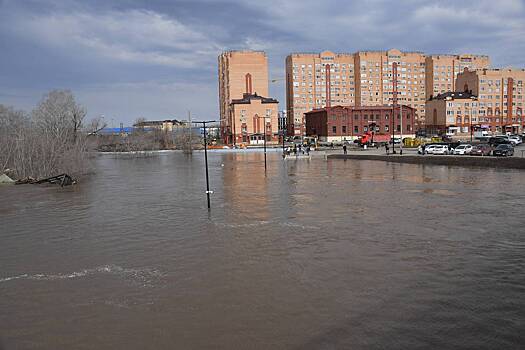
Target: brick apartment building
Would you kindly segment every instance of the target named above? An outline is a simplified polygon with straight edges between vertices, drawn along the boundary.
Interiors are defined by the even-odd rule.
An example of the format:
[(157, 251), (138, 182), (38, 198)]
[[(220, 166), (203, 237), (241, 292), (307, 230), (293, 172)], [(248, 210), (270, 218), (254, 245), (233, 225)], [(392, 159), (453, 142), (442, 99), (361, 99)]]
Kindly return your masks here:
[[(314, 109), (322, 108), (332, 104), (355, 105), (355, 71), (354, 67), (355, 59), (353, 54), (339, 53), (334, 53), (330, 51), (325, 51), (320, 53), (293, 53), (286, 58), (286, 94), (288, 135), (303, 135), (305, 131), (304, 113)], [(330, 88), (326, 89), (329, 84)]]
[(426, 130), (432, 133), (443, 134), (456, 134), (454, 135), (468, 134), (475, 129), (480, 129), (485, 126), (483, 121), (478, 118), (478, 98), (474, 95), (468, 92), (447, 92), (430, 98), (426, 103)]
[(398, 100), (400, 104), (407, 105), (415, 109), (419, 116), (424, 116), (425, 94), (425, 57), (423, 53), (417, 52), (402, 52), (396, 49), (392, 49), (387, 51), (362, 51), (355, 54), (358, 71), (358, 75), (356, 75), (357, 95), (356, 106), (385, 106), (392, 105), (393, 101), (393, 65), (396, 61), (398, 65), (397, 74), (398, 72)]
[(426, 73), (425, 71), (426, 83), (425, 81), (426, 94), (427, 100), (432, 96), (436, 96), (451, 91), (456, 91), (456, 83), (457, 75), (463, 72), (466, 67), (469, 70), (474, 70), (478, 69), (489, 68), (490, 64), (490, 60), (488, 56), (482, 55), (471, 55), (466, 54), (462, 55), (432, 55), (426, 56), (425, 63)]
[(339, 106), (321, 108), (305, 113), (306, 128), (305, 129), (307, 136), (316, 136), (322, 141), (352, 141), (368, 131), (373, 132), (377, 135), (391, 135), (393, 126), (395, 136), (411, 137), (415, 134), (414, 130), (416, 111), (413, 107), (396, 105), (394, 112), (394, 119), (392, 119), (393, 111), (393, 107), (385, 106), (362, 106), (358, 107), (337, 105)]
[(456, 91), (467, 91), (478, 97), (478, 108), (474, 110), (472, 117), (477, 118), (477, 122), (484, 125), (489, 130), (496, 133), (503, 132), (520, 133), (525, 131), (525, 118), (523, 111), (525, 100), (524, 95), (525, 69), (477, 69), (473, 71), (465, 70), (457, 76)]
[(278, 132), (277, 111), (277, 101), (268, 97), (268, 62), (266, 54), (261, 51), (226, 51), (219, 55), (218, 62), (220, 121), (221, 137), (225, 143), (232, 144), (247, 138), (246, 134), (258, 133), (262, 132), (262, 128), (258, 127), (263, 121), (253, 124), (254, 117), (268, 117), (272, 135)]
[(416, 109), (416, 125), (423, 126), (425, 121), (425, 103), (430, 94), (452, 90), (455, 83), (454, 77), (464, 68), (486, 68), (490, 63), (488, 56), (464, 55), (434, 55), (428, 56), (420, 52), (403, 52), (396, 49), (385, 51), (361, 51), (354, 53), (335, 53), (328, 51), (317, 53), (293, 53), (286, 58), (286, 98), (288, 118), (288, 132), (298, 135), (305, 133), (303, 115), (310, 110), (339, 104), (349, 106), (388, 106), (393, 104), (393, 63), (397, 61), (398, 67), (397, 78), (398, 102)]
[(278, 139), (278, 101), (274, 99), (260, 96), (255, 93), (245, 93), (242, 99), (235, 99), (231, 101), (230, 106), (232, 119), (231, 134), (233, 138), (230, 141), (235, 144), (259, 144), (263, 142), (265, 137), (267, 142), (277, 143)]

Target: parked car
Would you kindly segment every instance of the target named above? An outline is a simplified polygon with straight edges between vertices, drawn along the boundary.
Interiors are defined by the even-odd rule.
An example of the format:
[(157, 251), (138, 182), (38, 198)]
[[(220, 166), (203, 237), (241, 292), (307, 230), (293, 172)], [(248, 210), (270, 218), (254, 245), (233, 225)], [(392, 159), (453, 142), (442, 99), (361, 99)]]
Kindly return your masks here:
[(434, 148), (439, 145), (437, 145), (431, 144), (433, 145), (427, 145), (424, 149), (424, 154), (433, 154)]
[(438, 154), (447, 155), (450, 153), (449, 148), (447, 145), (435, 145), (433, 149), (433, 150), (432, 154), (436, 155)]
[(513, 145), (517, 145), (522, 143), (523, 142), (521, 137), (517, 135), (511, 135), (510, 137), (509, 135), (509, 140)]
[(494, 147), (500, 144), (510, 144), (511, 142), (508, 137), (509, 136), (497, 136), (493, 137), (490, 137), (488, 141), (489, 144)]
[(500, 144), (494, 149), (493, 154), (495, 156), (510, 156), (514, 155), (514, 149), (512, 145), (506, 144)]
[(471, 150), (472, 150), (473, 146), (469, 144), (460, 144), (454, 149), (453, 154), (456, 155), (465, 155), (470, 154)]
[(475, 155), (486, 156), (490, 155), (492, 151), (492, 147), (488, 144), (478, 144), (480, 145), (475, 145), (472, 149), (470, 153), (470, 155)]

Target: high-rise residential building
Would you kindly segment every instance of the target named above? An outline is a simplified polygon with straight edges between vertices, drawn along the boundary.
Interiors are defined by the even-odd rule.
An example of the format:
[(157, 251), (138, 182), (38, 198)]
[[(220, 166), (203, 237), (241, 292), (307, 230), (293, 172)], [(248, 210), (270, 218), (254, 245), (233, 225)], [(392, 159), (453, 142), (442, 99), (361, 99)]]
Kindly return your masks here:
[(425, 60), (426, 78), (426, 95), (428, 100), (432, 96), (436, 96), (451, 91), (456, 91), (455, 82), (456, 84), (457, 75), (462, 72), (466, 67), (470, 70), (489, 68), (490, 64), (490, 60), (488, 56), (482, 55), (472, 55), (468, 54), (456, 55), (447, 54), (443, 55), (428, 55)]
[[(393, 64), (397, 62), (397, 103), (409, 106), (416, 110), (416, 128), (425, 125), (425, 104), (430, 92), (435, 95), (434, 90), (442, 92), (454, 90), (454, 76), (465, 67), (472, 68), (487, 67), (490, 62), (488, 56), (470, 55), (441, 55), (427, 56), (420, 52), (405, 52), (395, 49), (385, 51), (361, 51), (351, 54), (339, 54), (328, 51), (317, 53), (293, 53), (286, 58), (286, 98), (288, 117), (288, 130), (297, 135), (304, 133), (304, 113), (314, 109), (338, 105), (349, 106), (392, 106), (394, 97)], [(438, 80), (434, 80), (435, 75), (439, 76)], [(431, 64), (430, 70), (426, 64)]]
[(425, 56), (418, 52), (403, 52), (393, 49), (386, 51), (363, 51), (352, 54), (338, 54), (328, 51), (317, 54), (304, 54), (300, 53), (288, 55), (286, 61), (287, 95), (287, 107), (289, 126), (296, 135), (304, 133), (304, 113), (314, 109), (337, 105), (350, 106), (387, 106), (393, 104), (393, 84), (392, 67), (394, 62), (398, 62), (398, 103), (412, 107), (417, 111), (419, 118), (424, 117), (425, 93)]
[(425, 55), (420, 52), (403, 52), (396, 49), (391, 49), (387, 51), (360, 51), (355, 54), (356, 80), (356, 105), (361, 106), (388, 106), (393, 104), (393, 64), (397, 61), (397, 103), (409, 106), (415, 109), (417, 114), (416, 123), (420, 122), (424, 115), (426, 97), (425, 96)]
[(466, 91), (478, 97), (478, 109), (472, 112), (472, 122), (480, 123), (480, 127), (488, 129), (493, 132), (506, 132), (517, 133), (525, 131), (525, 118), (523, 114), (523, 109), (525, 101), (524, 85), (525, 77), (525, 69), (516, 69), (508, 68), (506, 69), (478, 69), (471, 71), (465, 70), (457, 76), (456, 85), (456, 91)]
[[(227, 51), (218, 56), (219, 92), (220, 116), (221, 136), (226, 143), (231, 143), (235, 142), (234, 135), (234, 122), (232, 114), (232, 100), (238, 100), (243, 99), (245, 94), (263, 96), (268, 96), (268, 62), (266, 54), (261, 51)], [(262, 111), (259, 115), (265, 115), (266, 111)], [(239, 134), (235, 137), (242, 137)]]
[(293, 53), (286, 58), (286, 95), (288, 126), (288, 135), (303, 135), (305, 131), (304, 114), (313, 109), (321, 108), (332, 105), (355, 105), (355, 79), (354, 54), (338, 53), (325, 51), (320, 53)]

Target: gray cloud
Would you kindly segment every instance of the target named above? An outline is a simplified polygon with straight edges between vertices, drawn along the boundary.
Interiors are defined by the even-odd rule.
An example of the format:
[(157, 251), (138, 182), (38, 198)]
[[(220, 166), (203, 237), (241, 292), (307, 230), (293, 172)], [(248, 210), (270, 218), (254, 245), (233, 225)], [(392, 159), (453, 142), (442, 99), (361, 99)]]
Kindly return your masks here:
[[(259, 1), (243, 0), (146, 1), (68, 0), (27, 1), (3, 0), (0, 7), (0, 102), (28, 109), (35, 105), (43, 93), (52, 88), (70, 88), (88, 109), (90, 115), (102, 114), (127, 123), (139, 116), (150, 118), (183, 117), (190, 108), (203, 118), (216, 118), (218, 112), (217, 95), (217, 55), (225, 49), (258, 49), (267, 51), (270, 63), (270, 75), (275, 79), (284, 77), (284, 58), (289, 52), (329, 50), (351, 52), (359, 50), (396, 48), (434, 53), (470, 52), (490, 55), (495, 66), (524, 66), (525, 38), (525, 10), (522, 0), (467, 0), (460, 2), (448, 0), (431, 3), (417, 0), (322, 1), (276, 0)], [(284, 102), (284, 86), (281, 80), (269, 88), (272, 95)]]

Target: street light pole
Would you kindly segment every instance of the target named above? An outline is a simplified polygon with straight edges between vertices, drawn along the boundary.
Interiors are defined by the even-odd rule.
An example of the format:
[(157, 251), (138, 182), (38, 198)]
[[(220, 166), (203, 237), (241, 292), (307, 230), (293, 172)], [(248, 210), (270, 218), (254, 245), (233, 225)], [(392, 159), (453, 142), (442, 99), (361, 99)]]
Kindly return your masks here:
[(260, 119), (264, 119), (264, 135), (263, 133), (264, 141), (263, 145), (264, 149), (264, 166), (265, 172), (266, 174), (267, 166), (267, 161), (266, 142), (266, 138), (267, 134), (266, 121), (267, 117), (266, 116), (262, 117), (260, 116), (256, 116), (256, 118)]
[(193, 123), (198, 123), (203, 124), (204, 138), (205, 161), (206, 184), (207, 205), (207, 207), (209, 211), (211, 207), (210, 204), (210, 194), (211, 192), (209, 188), (209, 175), (208, 170), (207, 149), (207, 139), (206, 128), (206, 124), (209, 123), (216, 122), (214, 121), (196, 121)]
[(264, 129), (264, 166), (265, 172), (266, 174), (267, 166), (267, 161), (266, 144), (266, 124), (265, 122)]
[(470, 121), (470, 141), (472, 144), (473, 140), (473, 134), (472, 117), (472, 106), (470, 109), (469, 123)]
[(402, 155), (403, 151), (403, 135), (402, 137), (403, 131), (403, 114), (402, 112), (403, 106), (401, 103), (400, 108), (400, 135), (401, 139), (400, 148), (400, 155)]
[(392, 121), (392, 154), (396, 154), (395, 147), (395, 112), (397, 104), (397, 67), (397, 62), (393, 62), (392, 68), (393, 78), (393, 105), (392, 112), (393, 110)]
[[(471, 95), (470, 115), (469, 117), (470, 125), (470, 141), (472, 144), (473, 140), (473, 128), (472, 121), (473, 107), (474, 99)], [(476, 116), (478, 116), (478, 113), (476, 113)]]
[(282, 143), (283, 159), (285, 156), (285, 132), (286, 132), (284, 127), (283, 126), (282, 133)]

